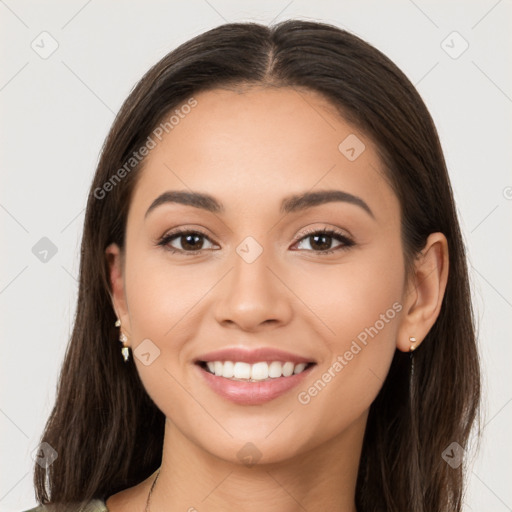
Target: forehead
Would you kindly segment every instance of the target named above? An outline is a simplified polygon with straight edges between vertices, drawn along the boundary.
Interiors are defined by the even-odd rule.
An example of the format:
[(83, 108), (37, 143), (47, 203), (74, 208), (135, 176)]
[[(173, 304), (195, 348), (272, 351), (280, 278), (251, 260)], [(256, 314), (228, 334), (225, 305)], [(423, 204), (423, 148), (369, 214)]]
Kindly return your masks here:
[(283, 197), (317, 189), (337, 189), (362, 197), (372, 208), (387, 216), (396, 215), (398, 208), (397, 199), (383, 176), (383, 168), (373, 141), (342, 118), (325, 98), (314, 92), (291, 88), (252, 87), (241, 90), (216, 89), (194, 95), (196, 106), (178, 111), (172, 127), (158, 139), (153, 137), (157, 144), (147, 157), (133, 195), (131, 209), (142, 215), (156, 197), (167, 190), (192, 190), (206, 193), (220, 199), (225, 206), (226, 214), (254, 213), (254, 208), (269, 208), (275, 205), (276, 214)]

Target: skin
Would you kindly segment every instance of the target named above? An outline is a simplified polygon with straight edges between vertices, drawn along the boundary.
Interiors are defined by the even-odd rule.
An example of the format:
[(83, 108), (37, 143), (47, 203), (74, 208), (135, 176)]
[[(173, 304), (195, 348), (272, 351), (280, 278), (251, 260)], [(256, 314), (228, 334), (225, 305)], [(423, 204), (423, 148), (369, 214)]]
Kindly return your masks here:
[[(167, 418), (161, 472), (151, 497), (151, 512), (181, 510), (294, 512), (298, 510), (354, 512), (356, 478), (368, 411), (386, 378), (395, 350), (408, 351), (414, 335), (418, 347), (439, 315), (448, 273), (447, 239), (440, 232), (430, 235), (411, 276), (406, 276), (402, 251), (399, 201), (386, 180), (374, 143), (339, 116), (325, 99), (316, 93), (291, 89), (254, 87), (236, 91), (221, 89), (196, 94), (197, 106), (151, 151), (133, 194), (128, 216), (124, 259), (115, 243), (107, 248), (114, 307), (132, 351), (146, 338), (157, 346), (161, 354), (148, 366), (133, 357), (146, 391)], [(278, 347), (318, 362), (304, 383), (270, 402), (257, 406), (237, 405), (217, 395), (199, 377), (193, 361), (198, 355), (227, 346)], [(365, 328), (373, 325), (396, 302), (401, 309), (307, 405), (299, 402), (296, 395), (312, 386)], [(361, 197), (371, 209), (374, 219), (362, 207), (345, 202), (330, 202), (296, 213), (279, 213), (280, 200), (289, 195), (328, 189), (342, 190)], [(163, 204), (143, 218), (154, 199), (166, 190), (192, 190), (210, 194), (225, 205), (225, 213), (219, 214), (180, 204)], [(173, 254), (155, 243), (177, 227), (202, 230), (208, 236), (198, 239), (199, 254)], [(110, 497), (106, 502), (110, 512), (143, 510), (155, 474), (138, 485)], [(356, 245), (340, 250), (342, 243), (331, 237), (323, 247), (311, 239), (311, 233), (327, 226), (351, 237)], [(254, 238), (264, 251), (253, 263), (247, 263), (235, 250), (248, 235)], [(337, 147), (351, 133), (365, 143), (365, 150), (352, 162)], [(249, 441), (256, 446), (262, 457), (251, 467), (236, 455)], [(183, 235), (169, 243), (173, 248), (193, 252)], [(332, 254), (318, 254), (324, 247), (335, 250)]]

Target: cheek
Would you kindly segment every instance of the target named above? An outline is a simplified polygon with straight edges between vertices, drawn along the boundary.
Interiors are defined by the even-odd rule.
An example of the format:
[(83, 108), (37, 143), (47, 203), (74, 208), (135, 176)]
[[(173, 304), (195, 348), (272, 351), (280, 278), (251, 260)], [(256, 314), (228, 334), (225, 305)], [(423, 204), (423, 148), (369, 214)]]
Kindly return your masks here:
[(309, 266), (295, 276), (294, 291), (317, 316), (323, 326), (319, 334), (328, 342), (332, 352), (341, 350), (361, 333), (376, 324), (378, 329), (383, 334), (381, 338), (392, 338), (396, 330), (397, 320), (404, 283), (404, 265), (399, 242), (386, 245), (376, 244), (370, 248), (364, 248), (350, 253), (340, 264)]
[[(322, 426), (335, 432), (340, 426), (340, 422), (350, 421), (360, 416), (371, 404), (377, 395), (387, 375), (396, 347), (396, 339), (401, 311), (403, 307), (401, 303), (404, 272), (400, 246), (396, 245), (396, 251), (390, 245), (386, 250), (362, 252), (339, 267), (315, 275), (316, 292), (308, 296), (308, 306), (320, 317), (322, 326), (320, 331), (327, 355), (317, 370), (298, 392), (297, 400), (308, 409), (311, 417), (321, 417), (326, 423)], [(340, 406), (340, 415), (326, 415), (321, 412), (330, 409), (335, 404)], [(301, 293), (306, 294), (305, 286)]]
[[(147, 392), (167, 417), (173, 418), (181, 416), (187, 403), (188, 395), (183, 392), (184, 379), (183, 366), (190, 363), (190, 355), (189, 342), (197, 337), (196, 330), (200, 323), (201, 310), (200, 301), (214, 284), (214, 277), (211, 272), (201, 271), (193, 265), (182, 266), (174, 264), (161, 255), (158, 257), (134, 250), (131, 254), (133, 259), (126, 266), (126, 285), (134, 359), (140, 378)], [(139, 357), (143, 343), (149, 356), (149, 364), (145, 364), (143, 357)], [(204, 425), (206, 429), (212, 425)]]
[(333, 329), (336, 333), (336, 339), (344, 340), (354, 338), (376, 324), (378, 329), (384, 334), (384, 329), (391, 335), (392, 329), (387, 327), (395, 326), (397, 322), (390, 322), (395, 319), (396, 305), (393, 310), (393, 305), (401, 300), (401, 292), (403, 285), (402, 262), (382, 257), (378, 262), (367, 264), (363, 261), (352, 267), (344, 275), (337, 298), (328, 305), (330, 316), (335, 321)]
[(172, 262), (154, 250), (154, 254), (138, 253), (134, 250), (131, 264), (126, 266), (126, 288), (131, 321), (132, 332), (136, 342), (143, 338), (154, 338), (156, 342), (167, 343), (175, 339), (181, 339), (186, 325), (189, 329), (191, 320), (195, 318), (197, 304), (214, 283), (214, 277), (209, 270), (199, 265), (180, 265)]

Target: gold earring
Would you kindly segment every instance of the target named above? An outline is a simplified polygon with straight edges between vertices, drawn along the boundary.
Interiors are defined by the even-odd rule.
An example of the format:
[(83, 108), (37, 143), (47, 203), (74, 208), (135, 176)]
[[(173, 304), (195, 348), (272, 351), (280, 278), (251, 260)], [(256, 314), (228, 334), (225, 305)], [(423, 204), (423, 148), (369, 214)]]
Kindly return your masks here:
[(415, 346), (416, 340), (416, 338), (414, 337), (410, 337), (409, 339), (410, 343), (411, 341), (410, 352), (413, 352), (416, 348), (416, 344)]
[[(128, 340), (126, 335), (124, 333), (120, 332), (119, 340), (123, 345), (122, 349), (121, 347), (121, 352), (125, 363), (128, 361), (129, 357), (129, 347), (125, 344)], [(115, 323), (116, 328), (117, 327), (121, 327), (121, 324), (120, 319), (117, 319)]]

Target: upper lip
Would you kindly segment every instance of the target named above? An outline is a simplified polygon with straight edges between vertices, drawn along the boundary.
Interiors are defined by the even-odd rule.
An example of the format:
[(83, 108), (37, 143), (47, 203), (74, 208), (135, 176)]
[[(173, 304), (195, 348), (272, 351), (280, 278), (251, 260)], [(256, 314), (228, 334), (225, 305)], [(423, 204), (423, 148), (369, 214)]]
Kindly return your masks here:
[(206, 353), (199, 356), (195, 359), (195, 362), (226, 361), (245, 362), (250, 364), (265, 361), (269, 362), (274, 361), (292, 362), (296, 364), (301, 363), (306, 363), (315, 362), (313, 359), (301, 356), (275, 348), (269, 347), (263, 347), (249, 350), (238, 347), (227, 347), (216, 351)]

